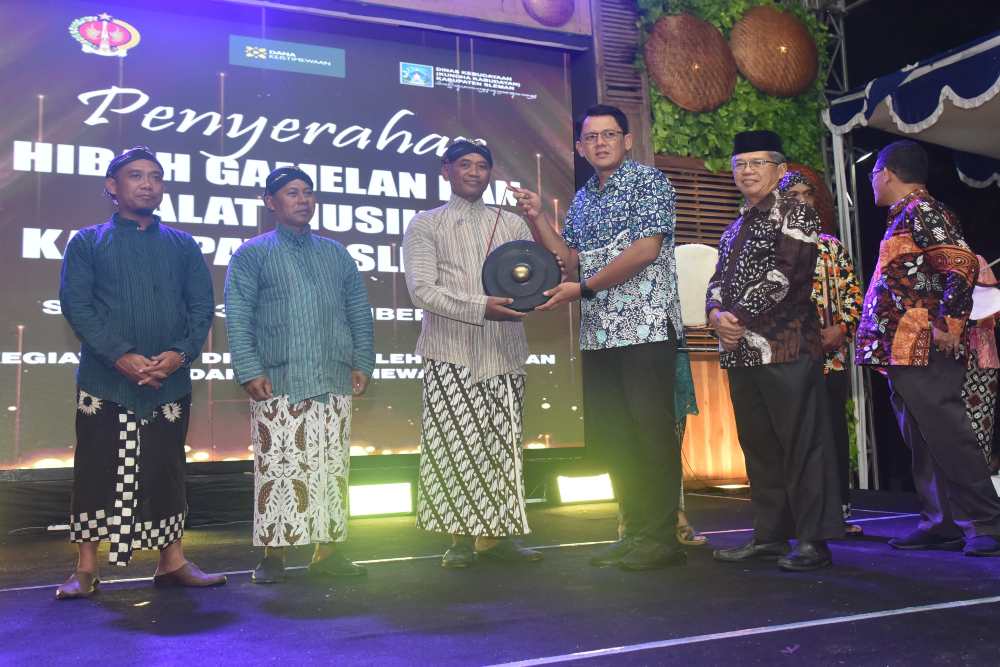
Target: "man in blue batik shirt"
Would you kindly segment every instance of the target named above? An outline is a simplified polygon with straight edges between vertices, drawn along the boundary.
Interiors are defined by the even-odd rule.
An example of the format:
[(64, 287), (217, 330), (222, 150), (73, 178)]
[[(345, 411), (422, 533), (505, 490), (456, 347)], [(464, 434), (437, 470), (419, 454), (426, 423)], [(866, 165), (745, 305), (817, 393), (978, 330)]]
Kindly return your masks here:
[(588, 457), (603, 464), (610, 472), (620, 507), (624, 531), (622, 538), (590, 560), (595, 567), (617, 565), (627, 570), (643, 570), (683, 564), (686, 560), (675, 533), (681, 475), (680, 446), (675, 429), (674, 385), (677, 345), (682, 328), (674, 258), (675, 190), (660, 171), (625, 158), (633, 143), (626, 116), (616, 107), (598, 105), (588, 110), (576, 127), (576, 148), (596, 172), (577, 193), (568, 212), (562, 237), (552, 229), (537, 194), (520, 188), (513, 191), (536, 239), (559, 257), (568, 276), (579, 276), (579, 281), (567, 281), (546, 293), (551, 299), (538, 310), (547, 310), (582, 299), (580, 337), (582, 354), (585, 421)]

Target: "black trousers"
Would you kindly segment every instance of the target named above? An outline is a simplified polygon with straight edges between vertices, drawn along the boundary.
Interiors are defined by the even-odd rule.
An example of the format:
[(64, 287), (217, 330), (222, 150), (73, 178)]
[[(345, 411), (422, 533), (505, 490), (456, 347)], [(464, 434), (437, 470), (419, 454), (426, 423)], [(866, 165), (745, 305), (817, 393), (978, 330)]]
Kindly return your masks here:
[(961, 393), (966, 371), (964, 363), (932, 348), (927, 366), (891, 366), (887, 368), (892, 403), (903, 438), (912, 451), (912, 471), (921, 506), (920, 528), (940, 536), (951, 537), (961, 536), (963, 531), (956, 524), (956, 519), (969, 522), (969, 535), (987, 534), (1000, 536), (1000, 502), (969, 419)]
[(754, 511), (754, 536), (760, 542), (784, 541), (795, 536), (804, 542), (843, 537), (843, 525), (837, 471), (837, 455), (831, 430), (820, 362), (802, 356), (798, 361), (747, 368), (729, 369), (730, 390), (740, 444), (745, 456)]
[(839, 488), (841, 506), (850, 506), (850, 445), (846, 407), (848, 392), (848, 380), (846, 371), (832, 371), (823, 375), (824, 379), (825, 394), (830, 416), (831, 429), (836, 451)]
[(582, 352), (583, 388), (585, 416), (586, 456), (592, 468), (602, 467), (609, 472), (621, 512), (625, 536), (641, 536), (669, 545), (677, 545), (675, 532), (681, 479), (681, 460), (674, 413), (674, 380), (676, 357), (676, 342), (672, 340), (623, 347)]

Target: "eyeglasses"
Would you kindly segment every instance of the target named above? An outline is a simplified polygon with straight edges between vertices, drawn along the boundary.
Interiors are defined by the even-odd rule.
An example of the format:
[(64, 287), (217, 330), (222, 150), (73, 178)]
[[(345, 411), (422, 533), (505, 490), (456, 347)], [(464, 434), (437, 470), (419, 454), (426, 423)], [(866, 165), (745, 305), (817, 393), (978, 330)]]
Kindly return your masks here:
[(763, 168), (767, 164), (778, 165), (782, 163), (761, 158), (756, 159), (746, 160), (737, 160), (732, 162), (731, 164), (733, 172), (739, 172), (749, 168), (755, 171)]
[(598, 133), (596, 132), (592, 132), (581, 135), (580, 140), (583, 143), (589, 145), (595, 144), (599, 138), (608, 143), (613, 143), (618, 137), (623, 135), (624, 132), (617, 130), (605, 130)]
[(873, 169), (873, 170), (869, 175), (869, 179), (872, 184), (873, 184), (875, 179), (879, 173), (885, 169), (885, 167), (878, 167), (880, 168)]

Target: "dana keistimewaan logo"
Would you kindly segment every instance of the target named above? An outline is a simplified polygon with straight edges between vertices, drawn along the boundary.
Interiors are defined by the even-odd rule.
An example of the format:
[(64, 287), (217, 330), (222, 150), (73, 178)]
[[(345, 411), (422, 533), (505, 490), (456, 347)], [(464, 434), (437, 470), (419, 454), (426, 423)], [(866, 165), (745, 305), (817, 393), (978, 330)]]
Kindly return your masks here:
[(264, 47), (246, 45), (245, 48), (244, 54), (247, 58), (251, 58), (263, 60), (267, 60), (267, 49)]
[(140, 41), (140, 33), (134, 26), (120, 19), (113, 17), (106, 12), (98, 15), (82, 17), (75, 20), (69, 25), (69, 33), (80, 44), (84, 53), (104, 56), (125, 57), (128, 51), (136, 46)]

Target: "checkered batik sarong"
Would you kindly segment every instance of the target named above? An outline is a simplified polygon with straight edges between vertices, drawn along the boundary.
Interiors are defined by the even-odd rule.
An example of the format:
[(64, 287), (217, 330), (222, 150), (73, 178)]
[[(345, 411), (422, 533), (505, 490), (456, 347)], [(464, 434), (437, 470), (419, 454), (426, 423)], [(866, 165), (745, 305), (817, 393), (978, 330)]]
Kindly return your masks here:
[(310, 399), (290, 405), (287, 396), (251, 403), (251, 440), (254, 452), (255, 494), (253, 541), (254, 546), (279, 547), (344, 541), (347, 537), (348, 507), (348, 483), (350, 456), (351, 395), (330, 395), (323, 399)]
[(417, 526), (427, 530), (455, 534), (497, 537), (530, 533), (526, 515), (523, 482), (522, 409), (524, 391), (524, 376), (512, 374), (497, 376), (472, 384), (469, 369), (463, 366), (427, 360), (424, 367)]
[(152, 415), (143, 418), (117, 404), (78, 390), (76, 421), (77, 443), (74, 460), (74, 476), (70, 520), (70, 538), (72, 542), (106, 541), (110, 543), (109, 562), (122, 566), (127, 565), (134, 551), (140, 549), (162, 549), (181, 539), (187, 510), (184, 473), (185, 457), (184, 446), (189, 422), (190, 396), (159, 406)]

